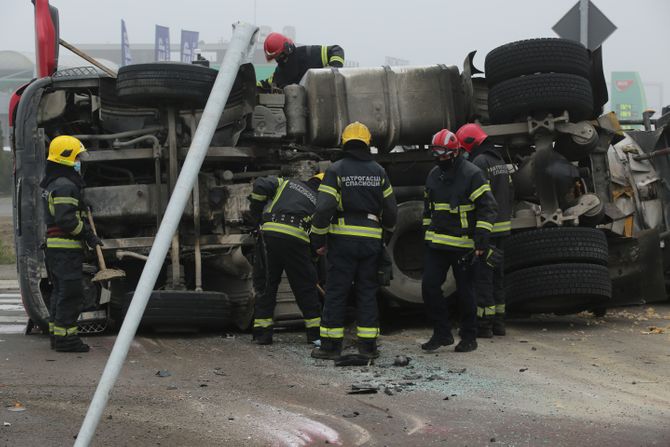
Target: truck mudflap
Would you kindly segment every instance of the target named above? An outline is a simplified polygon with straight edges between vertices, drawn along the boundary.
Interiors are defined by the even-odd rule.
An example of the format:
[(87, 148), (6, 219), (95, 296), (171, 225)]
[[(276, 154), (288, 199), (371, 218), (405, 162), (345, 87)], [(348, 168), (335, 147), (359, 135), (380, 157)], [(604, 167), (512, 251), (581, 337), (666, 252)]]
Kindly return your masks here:
[(609, 238), (609, 269), (612, 280), (612, 288), (613, 296), (608, 306), (614, 306), (640, 304), (651, 302), (666, 301), (668, 297), (665, 286), (665, 281), (663, 267), (663, 258), (659, 247), (661, 247), (658, 229), (651, 229), (638, 232), (634, 237)]

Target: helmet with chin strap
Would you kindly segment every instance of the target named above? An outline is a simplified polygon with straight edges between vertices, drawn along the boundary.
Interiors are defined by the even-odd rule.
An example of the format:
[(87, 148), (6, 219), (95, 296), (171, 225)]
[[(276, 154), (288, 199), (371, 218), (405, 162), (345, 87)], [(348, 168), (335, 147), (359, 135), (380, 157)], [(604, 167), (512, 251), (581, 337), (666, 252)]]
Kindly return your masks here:
[(468, 123), (459, 128), (456, 135), (463, 148), (469, 153), (483, 142), (488, 136), (480, 126), (474, 123)]
[(274, 59), (279, 62), (286, 59), (295, 49), (295, 43), (289, 38), (280, 33), (272, 32), (266, 38), (264, 42), (264, 51), (267, 62)]

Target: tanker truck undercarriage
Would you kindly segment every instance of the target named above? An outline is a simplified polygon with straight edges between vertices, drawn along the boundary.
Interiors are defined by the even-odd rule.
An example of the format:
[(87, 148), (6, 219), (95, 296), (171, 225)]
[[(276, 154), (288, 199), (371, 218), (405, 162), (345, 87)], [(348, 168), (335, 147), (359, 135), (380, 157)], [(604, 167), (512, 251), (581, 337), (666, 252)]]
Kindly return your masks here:
[[(159, 329), (221, 328), (232, 324), (246, 329), (253, 316), (252, 268), (254, 261), (254, 241), (246, 214), (253, 180), (266, 175), (305, 177), (319, 164), (322, 168), (338, 156), (339, 135), (348, 122), (358, 120), (371, 127), (378, 160), (387, 170), (399, 201), (399, 222), (388, 247), (394, 263), (394, 280), (381, 294), (394, 305), (419, 304), (423, 256), (421, 225), (423, 183), (433, 164), (425, 145), (433, 133), (444, 127), (453, 128), (477, 120), (500, 147), (514, 178), (515, 209), (505, 263), (509, 309), (524, 313), (601, 311), (611, 305), (666, 298), (664, 284), (669, 255), (661, 241), (668, 233), (668, 168), (657, 168), (646, 158), (631, 169), (633, 158), (668, 144), (667, 116), (656, 121), (654, 144), (624, 136), (613, 115), (597, 116), (603, 102), (596, 89), (598, 60), (586, 58), (582, 74), (531, 74), (508, 73), (494, 77), (495, 84), (476, 76), (471, 54), (462, 69), (441, 65), (421, 67), (310, 70), (300, 83), (275, 94), (257, 94), (254, 67), (242, 65), (236, 81), (144, 317), (143, 324)], [(45, 328), (50, 290), (41, 248), (44, 235), (40, 183), (50, 140), (61, 133), (79, 137), (90, 151), (84, 163), (85, 200), (92, 208), (107, 264), (126, 271), (126, 279), (100, 284), (89, 281), (97, 269), (92, 255), (85, 266), (86, 308), (79, 321), (83, 332), (104, 331), (110, 318), (123, 318), (217, 72), (197, 64), (158, 63), (124, 66), (115, 80), (91, 68), (67, 69), (33, 82), (22, 92), (13, 130), (16, 171), (14, 198), (16, 238), (22, 297), (32, 321)], [(301, 318), (285, 280), (280, 289), (276, 318), (283, 322)], [(537, 90), (548, 82), (581, 86), (589, 95), (570, 93), (563, 103), (560, 88)], [(524, 101), (524, 94), (540, 95), (542, 103)], [(631, 287), (630, 280), (645, 277), (645, 287)], [(455, 291), (451, 277), (445, 284), (445, 294)], [(618, 163), (617, 176), (610, 170), (610, 164)]]

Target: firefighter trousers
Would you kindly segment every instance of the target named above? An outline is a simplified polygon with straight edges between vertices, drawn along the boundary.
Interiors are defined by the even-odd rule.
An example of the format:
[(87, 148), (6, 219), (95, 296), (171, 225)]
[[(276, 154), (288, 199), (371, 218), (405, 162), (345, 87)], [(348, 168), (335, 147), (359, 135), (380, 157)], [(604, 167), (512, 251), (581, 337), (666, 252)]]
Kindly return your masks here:
[[(483, 259), (475, 263), (474, 270), (474, 285), (477, 304), (477, 315), (480, 321), (484, 321), (491, 320), (495, 318), (504, 318), (505, 310), (505, 302), (503, 278), (503, 270), (504, 266), (501, 264), (492, 269)], [(503, 240), (499, 238), (491, 240), (491, 245), (501, 249)]]
[(49, 305), (50, 313), (49, 321), (53, 334), (57, 336), (76, 335), (76, 323), (83, 306), (84, 301), (82, 284), (83, 274), (82, 268), (83, 264), (83, 251), (79, 249), (58, 249), (46, 248), (46, 263), (52, 285)]
[(448, 304), (442, 292), (442, 286), (446, 279), (448, 271), (451, 267), (457, 286), (458, 307), (460, 314), (460, 337), (465, 340), (475, 340), (477, 332), (477, 319), (473, 280), (473, 270), (470, 264), (462, 264), (458, 262), (466, 252), (461, 250), (442, 250), (426, 247), (425, 254), (424, 270), (422, 280), (422, 294), (429, 320), (433, 323), (434, 335), (443, 338), (449, 337), (451, 333)]
[(376, 340), (379, 334), (379, 313), (377, 303), (377, 294), (379, 287), (377, 272), (382, 245), (381, 240), (363, 237), (346, 237), (330, 236), (328, 242), (328, 249), (327, 256), (328, 264), (327, 283), (323, 315), (320, 332), (321, 339), (327, 339), (342, 340), (344, 333), (344, 327), (347, 301), (352, 285), (356, 296), (357, 337), (362, 340)]
[(295, 238), (274, 237), (266, 233), (263, 237), (265, 248), (265, 267), (262, 260), (263, 253), (259, 253), (262, 247), (256, 252), (261, 258), (261, 262), (255, 262), (254, 275), (254, 283), (256, 290), (254, 329), (260, 329), (272, 327), (278, 287), (281, 281), (283, 272), (285, 271), (292, 291), (305, 320), (305, 324), (307, 328), (319, 326), (320, 322), (321, 307), (316, 286), (318, 280), (315, 264), (312, 262), (309, 245)]

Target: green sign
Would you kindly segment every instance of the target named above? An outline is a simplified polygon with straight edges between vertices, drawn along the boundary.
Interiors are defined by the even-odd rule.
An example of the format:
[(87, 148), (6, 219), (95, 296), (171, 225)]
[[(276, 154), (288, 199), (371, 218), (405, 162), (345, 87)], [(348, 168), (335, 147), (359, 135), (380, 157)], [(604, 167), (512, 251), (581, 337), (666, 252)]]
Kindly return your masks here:
[(637, 120), (642, 119), (642, 114), (647, 108), (646, 98), (643, 86), (638, 72), (612, 72), (610, 101), (612, 109), (620, 120)]

